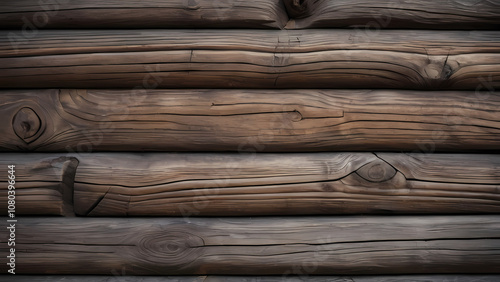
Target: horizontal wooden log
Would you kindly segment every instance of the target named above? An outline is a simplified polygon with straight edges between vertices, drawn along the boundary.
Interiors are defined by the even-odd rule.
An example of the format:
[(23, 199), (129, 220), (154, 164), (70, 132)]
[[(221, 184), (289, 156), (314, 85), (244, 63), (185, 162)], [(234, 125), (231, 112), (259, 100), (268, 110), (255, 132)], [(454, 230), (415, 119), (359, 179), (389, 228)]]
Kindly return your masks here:
[(254, 0), (250, 1), (236, 0), (227, 1), (213, 0), (144, 0), (140, 1), (130, 0), (116, 0), (108, 1), (88, 0), (84, 1), (70, 0), (51, 0), (47, 1), (29, 0), (19, 0), (15, 1), (3, 1), (0, 13), (0, 27), (4, 29), (18, 29), (15, 33), (19, 36), (23, 36), (22, 28), (31, 35), (34, 30), (47, 28), (56, 29), (95, 28), (131, 28), (135, 29), (140, 28), (270, 28), (279, 29), (283, 27), (288, 19), (285, 8), (280, 0)]
[(79, 157), (79, 166), (75, 177), (74, 198), (75, 212), (80, 215), (97, 216), (230, 216), (255, 215), (386, 213), (500, 213), (500, 175), (496, 172), (500, 166), (500, 155), (435, 154), (357, 153), (269, 154), (122, 154), (93, 154)]
[(430, 152), (447, 151), (472, 152), (496, 150), (500, 147), (500, 95), (496, 92), (451, 91), (427, 92), (417, 91), (359, 90), (137, 90), (8, 90), (0, 91), (0, 114), (13, 122), (0, 123), (0, 151), (28, 150), (33, 151), (233, 151), (253, 152), (342, 151), (407, 151)]
[(55, 0), (49, 1), (24, 0), (20, 1), (5, 1), (0, 14), (0, 26), (5, 29), (24, 29), (28, 31), (47, 28), (57, 29), (74, 28), (226, 28), (283, 28), (288, 20), (287, 11), (291, 18), (286, 28), (343, 27), (368, 26), (372, 28), (455, 29), (496, 29), (500, 24), (497, 16), (500, 11), (499, 1), (454, 0), (436, 3), (428, 0), (412, 1), (392, 1), (382, 0), (367, 2), (359, 1), (320, 1), (308, 0), (304, 1), (284, 0), (285, 6), (278, 0), (237, 1), (188, 0), (161, 1), (157, 0), (137, 1), (108, 1), (104, 3), (96, 0), (84, 1)]
[(301, 270), (298, 270), (295, 276), (284, 275), (280, 277), (272, 276), (207, 276), (207, 280), (204, 282), (223, 282), (230, 281), (253, 282), (270, 282), (285, 281), (296, 282), (301, 281), (324, 282), (410, 282), (453, 282), (498, 282), (500, 275), (402, 275), (380, 276), (314, 276), (308, 275)]
[(14, 215), (74, 215), (73, 208), (73, 182), (78, 162), (76, 158), (59, 155), (61, 156), (34, 154), (4, 154), (0, 154), (0, 166), (3, 170), (0, 174), (0, 183), (2, 183), (0, 191), (0, 213), (4, 216), (8, 214), (8, 165), (15, 165), (14, 173), (15, 179), (14, 187), (12, 195), (15, 196), (15, 210)]
[[(63, 275), (45, 275), (41, 276), (35, 275), (16, 275), (16, 281), (27, 282), (53, 282), (55, 281), (68, 282), (123, 282), (133, 281), (136, 282), (157, 282), (161, 281), (170, 282), (209, 282), (220, 281), (216, 279), (231, 279), (231, 276), (225, 277), (217, 276), (213, 278), (208, 276), (127, 276), (125, 268), (108, 273), (108, 276), (90, 275), (92, 276), (80, 275), (73, 275), (69, 276)], [(252, 278), (249, 276), (233, 276), (235, 281), (245, 281), (245, 278)], [(485, 277), (483, 278), (495, 277), (495, 275), (465, 275), (465, 277)], [(257, 280), (252, 282), (257, 282), (261, 280)], [(485, 280), (485, 282), (489, 282), (489, 280)], [(447, 274), (442, 276), (448, 276)], [(340, 280), (339, 282), (344, 281)]]
[[(117, 219), (101, 218), (97, 219), (81, 218), (24, 218), (16, 223), (16, 274), (96, 274), (105, 275), (124, 269), (128, 275), (203, 275), (207, 274), (256, 275), (292, 275), (299, 270), (309, 274), (333, 275), (380, 274), (403, 274), (498, 273), (500, 264), (500, 216), (454, 216), (326, 217), (218, 218), (162, 219), (140, 218)], [(0, 238), (0, 252), (7, 253), (6, 231), (5, 227)], [(6, 273), (8, 265), (0, 262), (0, 271)]]
[[(17, 183), (17, 195), (16, 212), (20, 214), (73, 214), (73, 200), (75, 213), (84, 216), (217, 216), (312, 214), (403, 213), (500, 213), (499, 175), (495, 172), (500, 165), (500, 155), (443, 154), (351, 153), (262, 154), (153, 153), (155, 154), (94, 153), (90, 154), (69, 154), (62, 156), (58, 154), (2, 154), (2, 164), (16, 163)], [(46, 180), (57, 172), (58, 160), (71, 167), (64, 167), (62, 183), (55, 184)], [(6, 196), (6, 186), (0, 190)]]
[(367, 28), (369, 32), (382, 28), (441, 29), (498, 29), (500, 25), (500, 2), (496, 0), (488, 1), (466, 0), (439, 1), (425, 0), (400, 0), (396, 1), (384, 0), (369, 1), (359, 0), (337, 0), (333, 1), (327, 0), (283, 0), (291, 18), (286, 28), (295, 28), (300, 29), (307, 28), (358, 27)]
[(16, 281), (25, 282), (52, 282), (56, 281), (73, 282), (113, 282), (124, 281), (147, 282), (156, 282), (160, 281), (169, 282), (228, 282), (232, 281), (239, 282), (282, 282), (286, 281), (293, 282), (303, 281), (322, 282), (424, 282), (487, 282), (498, 282), (500, 279), (500, 275), (482, 275), (478, 274), (472, 275), (402, 275), (380, 276), (312, 276), (305, 273), (298, 273), (294, 275), (278, 276), (176, 276), (125, 276), (127, 271), (123, 270), (120, 272), (115, 272), (113, 276), (85, 276), (81, 275), (67, 276), (54, 276), (16, 275)]
[(375, 34), (367, 34), (354, 30), (321, 30), (293, 31), (251, 30), (70, 30), (41, 31), (32, 38), (21, 40), (11, 38), (9, 30), (0, 32), (0, 88), (48, 88), (52, 87), (75, 88), (319, 88), (370, 88), (480, 90), (500, 88), (500, 31), (417, 31), (386, 30)]

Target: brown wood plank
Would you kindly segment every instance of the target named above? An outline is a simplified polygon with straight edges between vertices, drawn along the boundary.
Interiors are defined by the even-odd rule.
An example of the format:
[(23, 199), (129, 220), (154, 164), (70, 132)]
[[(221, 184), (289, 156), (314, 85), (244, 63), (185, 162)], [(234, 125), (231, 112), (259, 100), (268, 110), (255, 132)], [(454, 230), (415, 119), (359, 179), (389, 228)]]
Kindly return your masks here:
[(15, 181), (14, 188), (10, 190), (15, 192), (15, 215), (74, 215), (73, 206), (73, 182), (78, 162), (76, 158), (61, 155), (59, 156), (51, 155), (12, 153), (2, 153), (0, 156), (0, 167), (4, 170), (0, 174), (0, 182), (7, 185), (2, 185), (0, 191), (0, 211), (3, 216), (8, 214), (8, 166), (15, 165)]
[(17, 0), (15, 1), (2, 1), (2, 8), (0, 12), (0, 28), (9, 29), (16, 29), (13, 33), (17, 35), (29, 39), (34, 30), (49, 28), (56, 29), (95, 28), (111, 29), (116, 28), (256, 28), (271, 28), (278, 29), (282, 28), (288, 19), (285, 8), (280, 0), (254, 0), (250, 1), (234, 0), (229, 1), (211, 0), (140, 0), (110, 0), (106, 1), (92, 0), (79, 1), (75, 0), (55, 0), (49, 1), (27, 0)]
[[(0, 123), (0, 151), (28, 150), (33, 151), (227, 151), (253, 152), (342, 151), (413, 151), (429, 153), (441, 151), (475, 152), (500, 149), (500, 96), (497, 92), (451, 91), (424, 92), (420, 91), (358, 90), (125, 90), (8, 90), (0, 91), (0, 114), (12, 122)], [(23, 127), (23, 123), (29, 124), (29, 130)]]
[(85, 276), (81, 275), (67, 276), (56, 276), (16, 275), (16, 281), (27, 282), (52, 282), (56, 281), (73, 282), (114, 282), (123, 281), (146, 282), (155, 282), (159, 281), (170, 282), (180, 282), (184, 281), (195, 282), (228, 282), (232, 281), (239, 282), (281, 282), (285, 281), (296, 282), (301, 281), (324, 282), (432, 282), (498, 282), (500, 279), (500, 275), (483, 275), (479, 274), (473, 275), (405, 275), (379, 276), (315, 276), (309, 275), (300, 270), (292, 276), (287, 275), (281, 276), (183, 276), (126, 276), (126, 270), (119, 272), (114, 272), (114, 276)]
[(500, 1), (496, 0), (487, 1), (467, 0), (436, 1), (428, 0), (400, 0), (396, 1), (386, 0), (367, 1), (363, 0), (337, 0), (333, 1), (327, 0), (283, 0), (286, 6), (291, 19), (286, 27), (299, 29), (308, 28), (358, 27), (361, 32), (375, 32), (379, 29), (387, 28), (434, 29), (457, 29), (461, 30), (474, 29), (498, 29), (500, 25)]
[(500, 213), (499, 173), (500, 155), (442, 154), (353, 153), (267, 154), (183, 154), (161, 153), (150, 154), (94, 153), (88, 156), (79, 157), (80, 162), (75, 179), (74, 196), (75, 212), (80, 215), (101, 216), (228, 216), (255, 215), (390, 213)]
[(305, 31), (243, 30), (61, 30), (39, 30), (37, 35), (25, 42), (12, 41), (8, 31), (0, 31), (0, 88), (47, 88), (54, 87), (77, 88), (320, 88), (364, 88), (431, 89), (457, 89), (461, 90), (492, 89), (500, 87), (500, 31), (419, 31), (385, 30), (375, 34), (357, 34), (356, 30), (309, 30)]
[[(211, 274), (264, 275), (292, 275), (294, 269), (304, 270), (311, 274), (335, 275), (342, 274), (416, 274), (477, 273), (486, 274), (500, 272), (500, 215), (477, 216), (435, 216), (417, 217), (413, 216), (327, 217), (213, 218), (168, 219), (140, 218), (115, 219), (105, 218), (23, 218), (16, 225), (16, 274), (109, 274), (124, 268), (129, 275), (199, 275)], [(8, 246), (4, 235), (7, 231), (3, 228), (0, 243), (0, 251), (6, 254)], [(0, 270), (6, 274), (7, 264), (1, 263)]]

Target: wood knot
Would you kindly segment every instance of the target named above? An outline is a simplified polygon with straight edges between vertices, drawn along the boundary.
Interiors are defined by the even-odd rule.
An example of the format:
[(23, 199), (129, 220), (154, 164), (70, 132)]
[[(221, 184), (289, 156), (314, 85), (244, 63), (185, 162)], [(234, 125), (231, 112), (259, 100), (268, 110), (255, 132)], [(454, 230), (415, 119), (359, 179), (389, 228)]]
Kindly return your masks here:
[(196, 10), (200, 9), (200, 7), (197, 1), (195, 0), (187, 0), (186, 3), (187, 1), (186, 6), (185, 4), (187, 10)]
[(334, 192), (336, 190), (333, 184), (331, 183), (322, 183), (321, 186), (323, 191), (328, 192)]
[(28, 107), (24, 107), (19, 110), (15, 115), (12, 122), (13, 129), (16, 135), (20, 138), (27, 143), (32, 142), (29, 139), (35, 136), (41, 129), (42, 123), (40, 118), (34, 110)]
[(431, 79), (439, 79), (441, 76), (441, 67), (433, 64), (432, 64), (425, 66), (424, 71), (426, 76)]
[(371, 162), (363, 166), (355, 172), (364, 179), (370, 182), (382, 182), (387, 181), (393, 178), (397, 171), (391, 166), (385, 162), (379, 159)]
[(175, 230), (180, 228), (171, 227), (174, 230), (168, 231), (156, 231), (148, 232), (140, 239), (139, 248), (140, 256), (142, 259), (151, 261), (157, 263), (162, 263), (172, 265), (186, 265), (194, 261), (199, 257), (201, 249), (204, 245), (203, 239), (189, 232), (182, 230)]
[(302, 114), (297, 110), (295, 110), (289, 113), (289, 117), (291, 121), (296, 122), (301, 121), (303, 118)]
[(310, 10), (309, 3), (311, 1), (303, 0), (285, 0), (284, 3), (285, 3), (285, 7), (289, 17), (292, 18), (303, 18), (308, 17), (310, 13), (309, 10)]
[(439, 88), (443, 82), (447, 81), (453, 73), (453, 68), (447, 63), (448, 61), (447, 57), (442, 56), (437, 58), (430, 58), (428, 64), (422, 69), (422, 74), (426, 80), (426, 83), (432, 88)]

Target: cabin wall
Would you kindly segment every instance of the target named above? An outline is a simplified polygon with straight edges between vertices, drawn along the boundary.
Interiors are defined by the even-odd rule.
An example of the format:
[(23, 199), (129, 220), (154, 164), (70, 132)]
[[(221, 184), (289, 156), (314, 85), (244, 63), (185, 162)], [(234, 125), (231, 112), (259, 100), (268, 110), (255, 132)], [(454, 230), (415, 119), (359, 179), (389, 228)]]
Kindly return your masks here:
[(110, 281), (124, 279), (134, 281), (500, 281), (500, 94), (500, 1), (454, 1), (266, 0), (250, 1), (172, 0), (121, 1), (25, 0), (3, 2), (0, 11), (0, 156), (0, 215), (0, 281), (11, 281), (13, 272), (18, 281)]

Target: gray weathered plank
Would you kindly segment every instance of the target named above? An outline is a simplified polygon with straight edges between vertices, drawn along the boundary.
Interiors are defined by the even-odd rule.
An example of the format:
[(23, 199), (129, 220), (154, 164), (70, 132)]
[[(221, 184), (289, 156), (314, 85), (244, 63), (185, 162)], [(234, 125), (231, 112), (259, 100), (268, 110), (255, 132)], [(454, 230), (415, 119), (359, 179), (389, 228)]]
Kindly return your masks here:
[[(31, 218), (23, 217), (16, 225), (16, 274), (108, 274), (124, 269), (128, 275), (200, 275), (208, 274), (267, 275), (292, 275), (294, 271), (301, 270), (311, 274), (335, 275), (342, 274), (442, 274), (459, 272), (464, 274), (481, 273), (498, 273), (500, 264), (500, 215), (482, 216), (429, 216), (421, 217), (409, 216), (329, 217), (205, 218), (176, 219), (132, 218), (113, 219), (107, 218)], [(0, 252), (7, 253), (6, 229), (1, 229)], [(0, 270), (6, 274), (7, 264), (1, 263)]]

